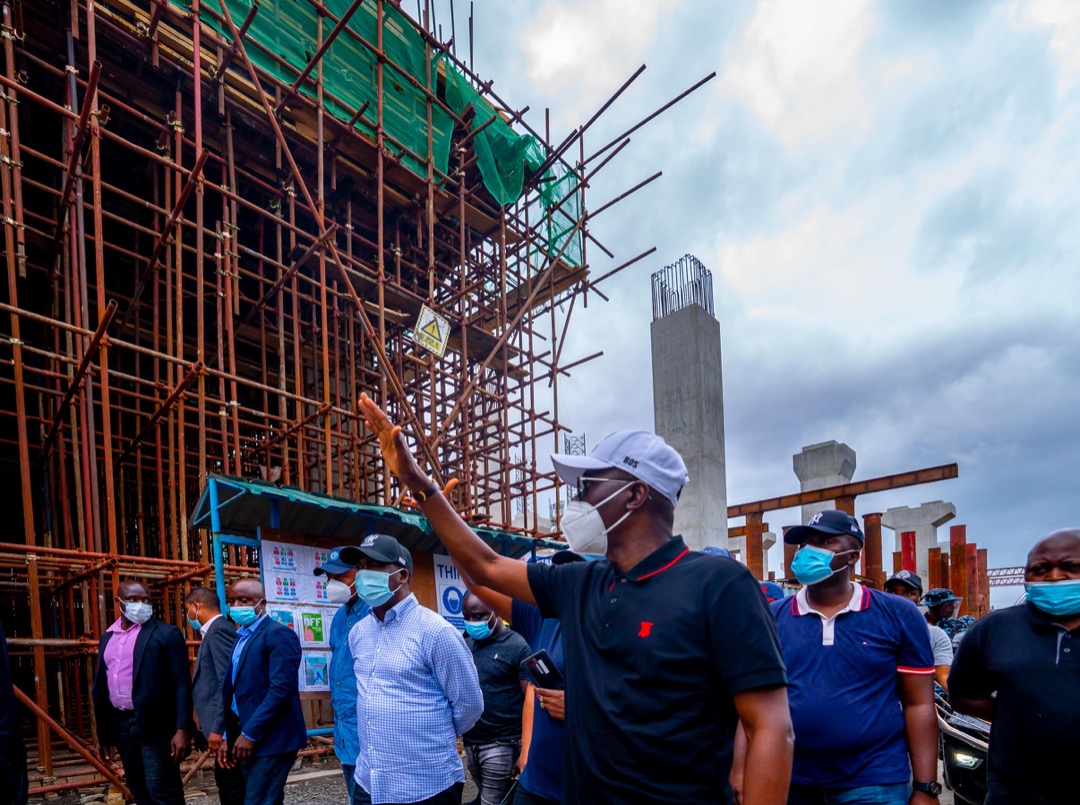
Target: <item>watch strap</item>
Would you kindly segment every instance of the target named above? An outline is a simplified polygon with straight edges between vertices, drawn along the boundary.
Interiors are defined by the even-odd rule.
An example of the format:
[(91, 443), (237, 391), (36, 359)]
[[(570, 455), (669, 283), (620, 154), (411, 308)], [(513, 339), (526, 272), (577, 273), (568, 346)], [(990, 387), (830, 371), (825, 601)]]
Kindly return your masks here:
[(926, 782), (913, 781), (912, 786), (914, 791), (926, 794), (937, 798), (941, 793), (943, 789), (940, 783), (936, 781)]
[(412, 491), (413, 498), (421, 503), (425, 502), (431, 497), (441, 492), (440, 487), (431, 480), (427, 485), (421, 489)]

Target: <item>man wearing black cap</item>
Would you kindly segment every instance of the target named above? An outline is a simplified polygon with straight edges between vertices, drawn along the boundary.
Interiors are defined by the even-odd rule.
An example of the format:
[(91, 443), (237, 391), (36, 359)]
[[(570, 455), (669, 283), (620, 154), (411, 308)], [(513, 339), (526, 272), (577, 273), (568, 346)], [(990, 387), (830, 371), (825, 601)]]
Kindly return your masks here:
[[(953, 657), (953, 645), (949, 636), (940, 628), (928, 623), (935, 666), (935, 680), (941, 688), (947, 692), (947, 680)], [(922, 581), (919, 575), (903, 568), (889, 578), (884, 585), (885, 592), (905, 598), (917, 606), (922, 595)]]
[(931, 681), (934, 671), (929, 635), (918, 609), (902, 599), (863, 587), (851, 579), (864, 542), (857, 520), (840, 510), (817, 513), (806, 526), (792, 527), (785, 536), (786, 543), (800, 545), (790, 568), (804, 587), (796, 596), (772, 603), (788, 670), (790, 707), (796, 738), (789, 805), (820, 805), (826, 802), (842, 802), (846, 805), (934, 805), (942, 788), (937, 781), (937, 726)]
[(353, 797), (355, 765), (359, 751), (356, 714), (357, 688), (352, 656), (348, 644), (350, 630), (371, 610), (357, 595), (355, 580), (357, 568), (342, 561), (339, 554), (349, 546), (342, 546), (332, 550), (326, 562), (314, 570), (315, 575), (324, 575), (329, 579), (326, 591), (329, 602), (341, 604), (331, 622), (329, 644), (332, 652), (329, 671), (331, 702), (334, 715), (334, 751), (341, 764), (350, 802)]
[(473, 659), (460, 634), (448, 621), (419, 604), (409, 587), (413, 569), (411, 553), (392, 536), (375, 534), (365, 537), (359, 546), (340, 549), (339, 562), (355, 567), (355, 592), (371, 609), (373, 617), (362, 618), (348, 634), (357, 688), (356, 709), (359, 751), (356, 760), (352, 805), (381, 805), (385, 803), (423, 803), (427, 805), (460, 805), (465, 773), (457, 749), (457, 739), (474, 725), (483, 711), (483, 700)]
[(496, 553), (474, 533), (411, 455), (400, 431), (365, 394), (359, 402), (367, 422), (378, 437), (386, 465), (410, 492), (463, 572), (478, 584), (539, 608), (544, 617), (560, 617), (565, 658), (565, 743), (562, 802), (586, 804), (732, 802), (728, 779), (737, 724), (741, 720), (749, 737), (743, 805), (782, 805), (786, 796), (793, 738), (785, 690), (786, 679), (774, 621), (752, 575), (737, 562), (691, 551), (673, 531), (674, 510), (688, 476), (681, 456), (654, 433), (622, 430), (603, 439), (588, 456), (552, 456), (558, 476), (579, 493), (562, 518), (562, 528), (573, 551), (604, 554), (603, 560), (557, 566), (524, 563)]

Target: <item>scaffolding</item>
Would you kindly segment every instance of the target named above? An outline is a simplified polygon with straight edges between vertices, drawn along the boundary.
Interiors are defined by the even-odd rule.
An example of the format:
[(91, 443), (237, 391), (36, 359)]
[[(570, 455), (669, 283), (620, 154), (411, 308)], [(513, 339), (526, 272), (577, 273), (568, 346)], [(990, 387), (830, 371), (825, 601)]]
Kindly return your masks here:
[(562, 493), (555, 474), (537, 470), (536, 455), (559, 450), (558, 384), (571, 368), (600, 355), (564, 359), (563, 347), (575, 304), (600, 282), (653, 253), (651, 248), (595, 277), (589, 255), (616, 258), (588, 227), (594, 217), (661, 176), (658, 172), (586, 212), (588, 183), (628, 145), (632, 133), (714, 77), (707, 76), (590, 154), (585, 147), (587, 129), (644, 71), (639, 68), (586, 123), (553, 144), (549, 121), (537, 132), (443, 40), (429, 0), (412, 16), (393, 0), (2, 0), (3, 63), (0, 72), (0, 161), (6, 277), (0, 344), (0, 482), (10, 491), (11, 537), (0, 545), (0, 604), (24, 701), (38, 716), (37, 740), (31, 744), (37, 794), (76, 786), (89, 775), (116, 776), (84, 751), (94, 732), (88, 696), (98, 642), (120, 577), (136, 576), (150, 582), (166, 622), (183, 624), (182, 599), (190, 585), (209, 578), (216, 559), (230, 575), (251, 572), (257, 553), (234, 545), (215, 558), (208, 529), (189, 524), (189, 514), (211, 475), (238, 476), (382, 506), (400, 506), (403, 492), (386, 470), (356, 408), (365, 390), (388, 408), (436, 481), (460, 478), (452, 502), (473, 524), (529, 538), (548, 532), (539, 496)]

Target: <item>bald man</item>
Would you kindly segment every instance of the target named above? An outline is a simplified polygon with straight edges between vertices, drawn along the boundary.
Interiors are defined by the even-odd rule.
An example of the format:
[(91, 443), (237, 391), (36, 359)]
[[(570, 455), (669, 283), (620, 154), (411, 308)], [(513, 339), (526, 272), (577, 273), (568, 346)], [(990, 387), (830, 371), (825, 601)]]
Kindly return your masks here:
[(114, 600), (118, 617), (103, 635), (99, 645), (98, 664), (92, 694), (96, 716), (99, 755), (108, 761), (118, 751), (124, 767), (126, 781), (138, 805), (183, 805), (184, 796), (179, 764), (188, 753), (188, 727), (192, 720), (192, 703), (187, 646), (179, 628), (154, 620), (149, 588), (139, 580), (119, 583)]
[(1032, 547), (1025, 568), (1026, 603), (990, 613), (975, 624), (960, 643), (949, 678), (950, 698), (955, 709), (993, 722), (990, 739), (987, 805), (1029, 805), (1066, 802), (1076, 800), (1075, 761), (1080, 755), (1080, 528), (1055, 531)]
[(227, 767), (239, 763), (245, 778), (245, 805), (283, 805), (285, 782), (299, 750), (307, 745), (307, 733), (299, 695), (299, 670), (302, 654), (299, 638), (292, 630), (267, 617), (265, 595), (262, 584), (255, 578), (235, 581), (228, 590), (227, 601), (232, 619), (238, 624), (237, 639), (224, 679), (223, 702), (226, 719), (226, 741), (219, 749), (218, 762)]

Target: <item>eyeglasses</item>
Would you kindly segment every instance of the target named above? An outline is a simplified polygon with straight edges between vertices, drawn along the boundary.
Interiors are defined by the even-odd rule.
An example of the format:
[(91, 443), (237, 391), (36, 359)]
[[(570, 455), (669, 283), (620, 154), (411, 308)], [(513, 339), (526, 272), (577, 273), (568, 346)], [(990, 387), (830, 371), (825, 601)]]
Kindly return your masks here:
[(575, 499), (583, 499), (587, 492), (589, 483), (617, 480), (612, 478), (600, 477), (592, 477), (583, 475), (578, 477), (576, 484), (576, 495)]

